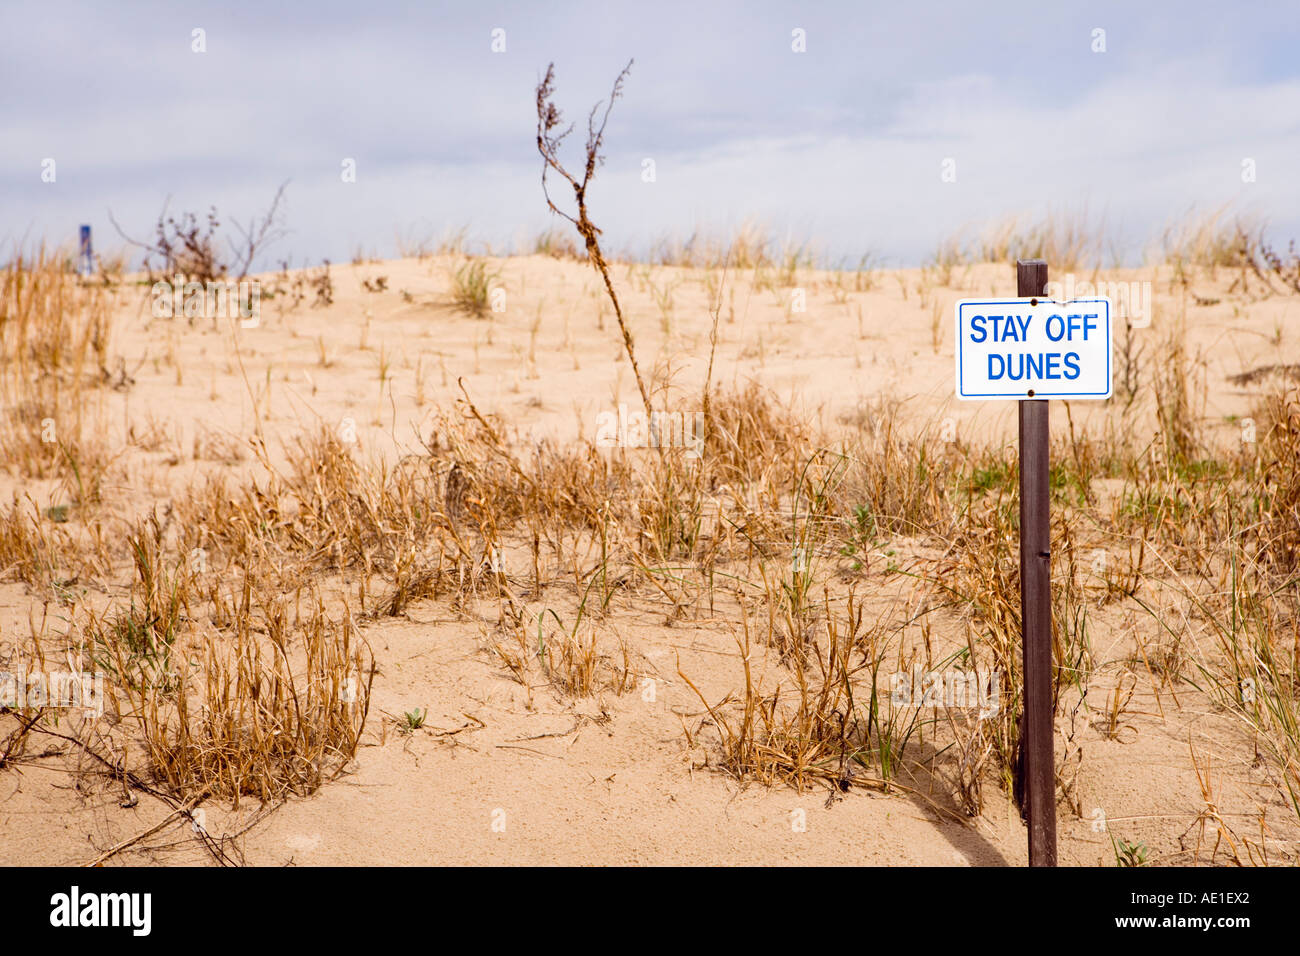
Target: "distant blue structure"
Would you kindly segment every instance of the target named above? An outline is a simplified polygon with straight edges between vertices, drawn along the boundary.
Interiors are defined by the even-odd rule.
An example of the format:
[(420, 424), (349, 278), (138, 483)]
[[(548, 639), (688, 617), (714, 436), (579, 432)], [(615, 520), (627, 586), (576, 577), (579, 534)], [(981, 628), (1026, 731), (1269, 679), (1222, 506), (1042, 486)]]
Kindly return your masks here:
[(91, 226), (83, 223), (80, 227), (80, 243), (78, 269), (79, 274), (85, 277), (91, 276), (94, 270), (93, 265), (93, 257), (91, 233)]

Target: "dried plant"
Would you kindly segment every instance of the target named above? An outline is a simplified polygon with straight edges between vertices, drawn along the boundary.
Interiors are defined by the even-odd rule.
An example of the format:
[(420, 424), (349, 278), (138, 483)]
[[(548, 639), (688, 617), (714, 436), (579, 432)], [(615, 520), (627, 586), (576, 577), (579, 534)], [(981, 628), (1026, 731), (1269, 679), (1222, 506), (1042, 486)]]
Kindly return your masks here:
[[(537, 120), (537, 148), (543, 160), (542, 185), (548, 208), (571, 222), (583, 238), (588, 259), (600, 273), (622, 334), (625, 351), (632, 368), (647, 416), (653, 416), (651, 400), (637, 362), (632, 336), (610, 276), (608, 263), (599, 244), (600, 231), (590, 219), (587, 202), (587, 191), (598, 167), (604, 162), (601, 153), (606, 126), (615, 101), (622, 95), (622, 86), (633, 64), (630, 60), (615, 80), (603, 113), (598, 102), (588, 116), (588, 135), (585, 147), (585, 160), (580, 179), (568, 171), (560, 159), (560, 147), (573, 129), (572, 124), (563, 129), (561, 112), (554, 102), (554, 65), (550, 64), (536, 91)], [(556, 205), (547, 186), (547, 171), (553, 171), (567, 182), (573, 190), (576, 214), (566, 212)]]

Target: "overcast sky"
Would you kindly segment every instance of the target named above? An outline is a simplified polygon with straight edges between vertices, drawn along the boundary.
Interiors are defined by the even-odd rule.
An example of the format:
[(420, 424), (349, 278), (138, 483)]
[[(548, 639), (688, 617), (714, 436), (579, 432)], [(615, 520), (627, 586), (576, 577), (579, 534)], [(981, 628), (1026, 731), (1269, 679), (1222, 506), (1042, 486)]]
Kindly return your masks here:
[[(499, 248), (525, 244), (548, 224), (535, 148), (534, 86), (550, 61), (556, 62), (559, 105), (580, 123), (629, 58), (636, 62), (607, 130), (607, 160), (590, 194), (593, 216), (614, 249), (642, 249), (659, 237), (725, 232), (747, 220), (813, 246), (831, 261), (871, 252), (885, 263), (919, 263), (951, 232), (1007, 213), (1090, 212), (1132, 259), (1174, 217), (1228, 203), (1266, 218), (1279, 239), (1300, 234), (1300, 3), (903, 3), (519, 2), (109, 3), (0, 2), (0, 258), (21, 240), (69, 241), (80, 222), (92, 223), (100, 250), (119, 245), (106, 216), (110, 209), (127, 231), (146, 236), (168, 194), (174, 211), (209, 207), (247, 220), (287, 178), (286, 236), (261, 263), (345, 261), (356, 251), (392, 256), (398, 235), (436, 238), (458, 227)], [(342, 182), (342, 163), (356, 162), (356, 183)], [(203, 29), (207, 52), (193, 52), (193, 30)], [(492, 52), (493, 30), (504, 30), (505, 52)], [(55, 182), (41, 181), (46, 159), (54, 159)], [(645, 159), (654, 160), (655, 182), (642, 181)], [(1255, 182), (1242, 182), (1246, 160), (1253, 161)]]

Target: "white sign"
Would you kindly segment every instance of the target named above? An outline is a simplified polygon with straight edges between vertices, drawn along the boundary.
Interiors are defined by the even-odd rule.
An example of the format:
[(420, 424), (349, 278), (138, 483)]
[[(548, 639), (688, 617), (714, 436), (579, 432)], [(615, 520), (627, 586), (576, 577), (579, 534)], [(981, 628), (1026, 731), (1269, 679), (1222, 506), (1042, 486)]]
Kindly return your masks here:
[(958, 399), (1108, 399), (1112, 393), (1112, 360), (1111, 305), (1109, 298), (1083, 298), (1061, 303), (1042, 298), (1005, 298), (988, 300), (966, 299), (956, 302), (956, 390)]

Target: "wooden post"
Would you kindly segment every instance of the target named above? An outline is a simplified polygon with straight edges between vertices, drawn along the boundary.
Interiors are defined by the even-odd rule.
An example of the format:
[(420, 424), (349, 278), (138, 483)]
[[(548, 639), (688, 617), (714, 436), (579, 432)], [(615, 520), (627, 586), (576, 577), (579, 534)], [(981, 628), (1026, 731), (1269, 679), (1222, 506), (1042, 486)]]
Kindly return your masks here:
[[(1047, 400), (1030, 398), (1019, 400), (1020, 569), (1022, 610), (1023, 710), (1020, 739), (1022, 808), (1027, 822), (1030, 867), (1057, 865), (1055, 797), (1054, 726), (1050, 560), (1049, 420)], [(1017, 260), (1018, 297), (1044, 297), (1048, 278), (1048, 265), (1043, 259)]]

